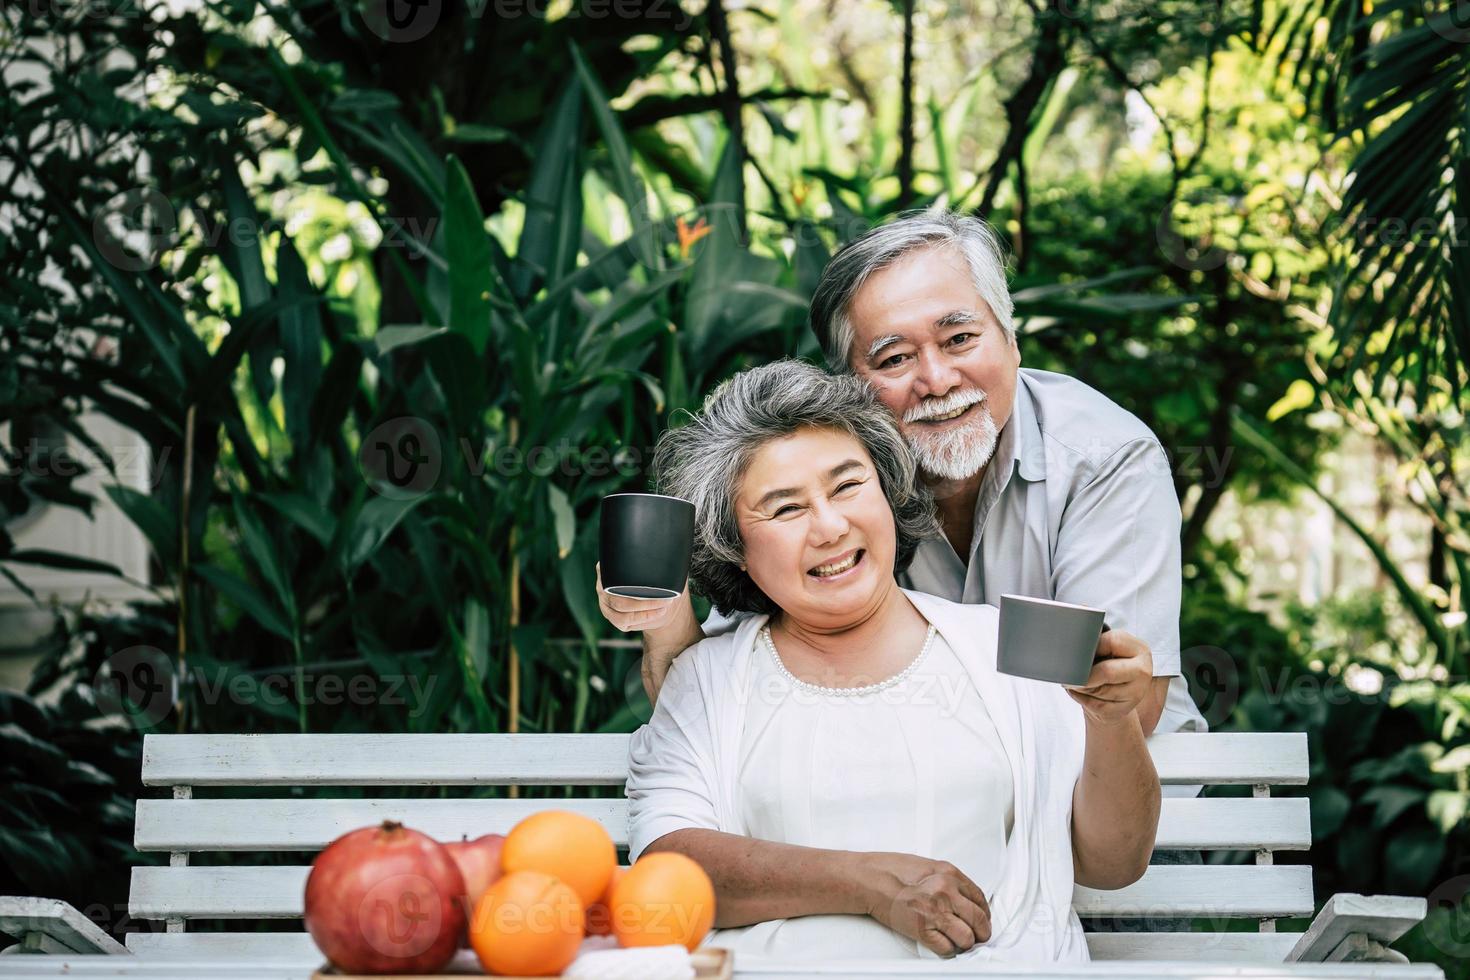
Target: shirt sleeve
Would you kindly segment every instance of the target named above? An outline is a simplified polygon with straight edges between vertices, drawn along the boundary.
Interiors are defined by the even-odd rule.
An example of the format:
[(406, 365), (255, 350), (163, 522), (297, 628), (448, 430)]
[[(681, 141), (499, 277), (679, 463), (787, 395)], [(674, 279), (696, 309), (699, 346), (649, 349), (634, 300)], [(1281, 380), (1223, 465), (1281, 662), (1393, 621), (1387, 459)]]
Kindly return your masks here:
[(1053, 564), (1053, 597), (1058, 600), (1106, 609), (1108, 626), (1131, 632), (1149, 645), (1155, 676), (1173, 676), (1181, 673), (1179, 627), (1181, 580), (1180, 532), (1181, 514), (1166, 454), (1156, 441), (1139, 439), (1124, 446), (1106, 460), (1095, 477), (1071, 498), (1061, 518)]
[(717, 607), (711, 605), (709, 615), (700, 628), (706, 637), (717, 636), (733, 630), (746, 617), (753, 614), (746, 612), (735, 611), (729, 614), (725, 614)]
[(629, 749), (629, 773), (625, 790), (629, 803), (629, 860), (635, 862), (648, 845), (669, 832), (686, 828), (719, 829), (710, 757), (712, 746), (707, 709), (697, 681), (697, 672), (690, 653), (683, 654), (670, 668), (651, 719), (631, 735)]

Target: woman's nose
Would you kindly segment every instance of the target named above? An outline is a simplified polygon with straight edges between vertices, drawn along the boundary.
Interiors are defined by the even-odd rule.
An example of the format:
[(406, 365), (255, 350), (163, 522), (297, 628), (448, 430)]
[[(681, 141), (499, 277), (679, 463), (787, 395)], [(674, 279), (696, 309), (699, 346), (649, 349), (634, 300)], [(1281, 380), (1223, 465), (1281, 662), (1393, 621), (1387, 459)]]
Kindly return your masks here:
[(840, 508), (829, 501), (821, 501), (813, 507), (810, 527), (816, 543), (822, 543), (840, 539), (848, 530), (850, 523)]

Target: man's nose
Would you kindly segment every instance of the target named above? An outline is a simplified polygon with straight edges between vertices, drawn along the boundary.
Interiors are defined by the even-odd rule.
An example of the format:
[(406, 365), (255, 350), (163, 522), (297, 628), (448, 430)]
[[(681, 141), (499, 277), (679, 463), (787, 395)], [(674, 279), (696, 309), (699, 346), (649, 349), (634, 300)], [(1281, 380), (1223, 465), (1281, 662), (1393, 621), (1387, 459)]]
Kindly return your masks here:
[(917, 357), (918, 370), (915, 388), (915, 393), (921, 398), (935, 398), (945, 396), (962, 382), (961, 375), (953, 364), (936, 350), (928, 349), (920, 352)]

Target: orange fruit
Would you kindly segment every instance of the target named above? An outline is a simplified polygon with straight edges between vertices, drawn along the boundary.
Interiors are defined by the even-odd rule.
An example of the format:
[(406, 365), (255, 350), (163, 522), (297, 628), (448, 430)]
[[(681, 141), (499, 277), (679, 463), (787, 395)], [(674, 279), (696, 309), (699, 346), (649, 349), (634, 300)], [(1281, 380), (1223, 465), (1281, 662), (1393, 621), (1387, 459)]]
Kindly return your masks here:
[(616, 884), (626, 873), (627, 868), (617, 867), (602, 896), (586, 908), (586, 926), (588, 935), (605, 936), (612, 934), (611, 915), (609, 904), (611, 893)]
[(681, 944), (693, 952), (713, 925), (715, 918), (715, 892), (710, 878), (699, 864), (687, 856), (670, 851), (644, 855), (621, 876), (612, 891), (609, 904), (613, 933), (622, 947)]
[(524, 870), (533, 870), (555, 876), (575, 891), (584, 909), (601, 897), (617, 865), (616, 850), (611, 838), (603, 827), (591, 818), (567, 811), (547, 810), (532, 815), (518, 822), (506, 837), (501, 852), (501, 867), (506, 874)]
[(526, 977), (559, 975), (577, 956), (584, 936), (585, 922), (584, 907), (572, 889), (551, 875), (535, 871), (523, 870), (507, 874), (488, 888), (475, 907), (468, 926), (470, 943), (486, 973)]

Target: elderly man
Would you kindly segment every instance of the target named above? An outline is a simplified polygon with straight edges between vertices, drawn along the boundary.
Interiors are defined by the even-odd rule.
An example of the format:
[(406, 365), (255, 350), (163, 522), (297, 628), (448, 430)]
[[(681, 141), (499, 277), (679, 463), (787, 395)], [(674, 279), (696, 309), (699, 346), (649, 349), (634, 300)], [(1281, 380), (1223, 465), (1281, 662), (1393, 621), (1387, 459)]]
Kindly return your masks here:
[[(1105, 608), (1110, 626), (1131, 633), (1150, 647), (1155, 678), (1150, 700), (1138, 708), (1144, 733), (1207, 729), (1180, 673), (1180, 515), (1167, 457), (1154, 434), (1138, 419), (1095, 390), (1066, 375), (1021, 368), (1002, 250), (992, 230), (981, 220), (952, 213), (924, 212), (880, 226), (844, 246), (829, 262), (813, 297), (810, 322), (834, 371), (853, 373), (868, 382), (897, 419), (936, 498), (944, 534), (924, 541), (899, 584), (955, 601), (996, 604), (1008, 592)], [(653, 701), (674, 657), (707, 634), (723, 632), (731, 623), (717, 611), (700, 627), (687, 596), (662, 602), (621, 599), (598, 591), (603, 614), (619, 629), (643, 631), (643, 683)], [(1164, 787), (1165, 795), (1195, 795), (1200, 787)]]

